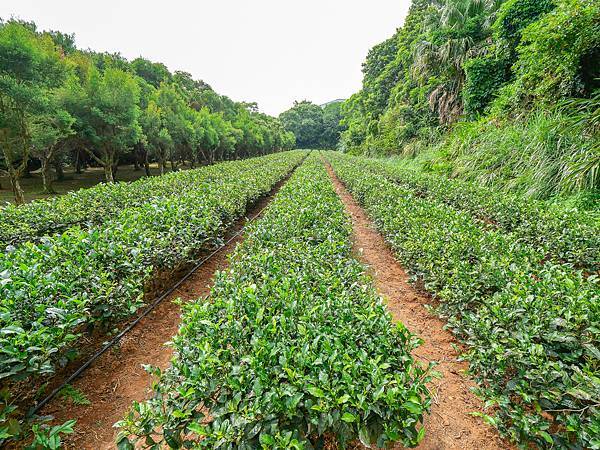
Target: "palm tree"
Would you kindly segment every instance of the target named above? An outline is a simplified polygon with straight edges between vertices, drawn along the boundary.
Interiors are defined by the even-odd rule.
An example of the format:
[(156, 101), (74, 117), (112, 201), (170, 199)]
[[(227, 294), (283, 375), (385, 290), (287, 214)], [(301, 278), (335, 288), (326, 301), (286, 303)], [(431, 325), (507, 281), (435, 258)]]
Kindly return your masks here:
[[(441, 75), (446, 80), (439, 85), (430, 93), (429, 100), (431, 108), (438, 113), (441, 123), (446, 124), (453, 121), (462, 114), (463, 109), (462, 100), (460, 96), (465, 79), (464, 64), (467, 59), (484, 51), (486, 40), (482, 41), (479, 36), (489, 36), (495, 14), (502, 0), (447, 0), (442, 4), (433, 4), (438, 13), (430, 16), (431, 20), (424, 25), (426, 33), (431, 39), (423, 41), (417, 44), (413, 68), (413, 74), (418, 78), (424, 79), (435, 73)], [(481, 18), (479, 34), (475, 37), (466, 31), (467, 24)], [(443, 43), (435, 43), (433, 38), (435, 33), (442, 31), (447, 37)]]

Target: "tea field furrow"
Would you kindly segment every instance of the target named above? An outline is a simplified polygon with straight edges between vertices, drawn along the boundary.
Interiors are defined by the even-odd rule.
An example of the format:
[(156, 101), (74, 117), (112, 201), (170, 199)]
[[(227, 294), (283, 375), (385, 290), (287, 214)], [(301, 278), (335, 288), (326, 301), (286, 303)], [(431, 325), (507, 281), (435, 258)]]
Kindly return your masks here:
[(131, 413), (121, 422), (120, 448), (133, 448), (134, 440), (142, 445), (220, 449), (235, 448), (303, 449), (320, 448), (336, 441), (343, 445), (355, 439), (382, 447), (395, 441), (412, 447), (422, 439), (424, 431), (420, 423), (431, 402), (425, 384), (429, 376), (410, 354), (419, 341), (400, 324), (394, 325), (386, 308), (361, 264), (352, 256), (351, 223), (320, 160), (314, 155), (300, 167), (274, 199), (261, 219), (250, 226), (243, 242), (235, 251), (228, 271), (219, 274), (209, 297), (186, 305), (181, 329), (173, 341), (176, 353), (172, 367), (159, 376), (154, 399), (133, 406)]
[(599, 433), (600, 397), (598, 371), (600, 367), (600, 282), (596, 275), (589, 276), (567, 264), (559, 264), (547, 259), (544, 251), (527, 244), (515, 234), (484, 227), (467, 211), (462, 211), (364, 168), (357, 159), (330, 152), (327, 156), (337, 175), (365, 209), (405, 266), (439, 302), (437, 310), (447, 320), (449, 327), (469, 346), (466, 354), (472, 371), (481, 385), (479, 391), (496, 410), (487, 419), (513, 440), (522, 444), (568, 448), (596, 447)]

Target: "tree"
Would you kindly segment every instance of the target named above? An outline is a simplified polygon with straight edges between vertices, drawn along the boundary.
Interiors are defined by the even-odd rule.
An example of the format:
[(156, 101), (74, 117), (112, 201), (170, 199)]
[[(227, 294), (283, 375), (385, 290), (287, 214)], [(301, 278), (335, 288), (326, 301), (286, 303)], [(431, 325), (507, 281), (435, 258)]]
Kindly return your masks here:
[(447, 124), (456, 120), (463, 113), (463, 106), (461, 94), (465, 81), (464, 64), (469, 57), (477, 56), (481, 44), (491, 33), (491, 26), (500, 2), (495, 0), (446, 0), (435, 15), (431, 16), (427, 23), (428, 39), (420, 42), (417, 47), (413, 71), (415, 75), (422, 78), (431, 77), (437, 75), (442, 82), (437, 85), (429, 95), (430, 106), (438, 113), (441, 124)]
[(321, 141), (321, 147), (332, 149), (336, 148), (339, 141), (341, 133), (344, 131), (345, 127), (341, 124), (342, 116), (341, 110), (343, 101), (335, 101), (325, 105), (323, 108), (323, 133)]
[(194, 149), (194, 154), (197, 158), (205, 161), (211, 164), (214, 160), (214, 152), (219, 142), (219, 137), (216, 130), (213, 126), (213, 122), (211, 118), (211, 114), (207, 108), (203, 108), (193, 114), (192, 128), (194, 131), (194, 135), (192, 148)]
[(32, 126), (35, 120), (49, 111), (49, 98), (51, 91), (63, 83), (69, 68), (50, 36), (37, 34), (30, 28), (16, 22), (9, 22), (0, 26), (0, 148), (4, 170), (8, 174), (16, 203), (24, 203), (24, 196), (19, 180), (27, 166), (31, 150)]
[(162, 112), (154, 100), (151, 100), (146, 108), (141, 115), (140, 122), (145, 140), (151, 155), (158, 159), (160, 175), (164, 175), (166, 162), (173, 146), (173, 141), (168, 131), (163, 124)]
[(168, 154), (172, 166), (172, 170), (176, 170), (176, 162), (183, 153), (185, 148), (191, 148), (191, 142), (193, 131), (191, 124), (188, 119), (190, 114), (190, 111), (183, 97), (173, 84), (162, 83), (159, 88), (155, 93), (154, 100), (160, 112), (161, 125), (168, 133), (172, 141), (171, 150)]
[(262, 154), (290, 146), (294, 139), (278, 120), (260, 113), (256, 103), (234, 101), (215, 92), (209, 85), (185, 72), (170, 73), (165, 65), (138, 58), (130, 62), (119, 54), (78, 50), (73, 36), (56, 31), (38, 32), (35, 23), (10, 20), (6, 23), (0, 21), (0, 169), (9, 175), (17, 203), (25, 201), (18, 179), (25, 173), (32, 156), (41, 163), (44, 191), (52, 192), (49, 166), (54, 163), (59, 177), (65, 155), (70, 152), (79, 172), (83, 155), (103, 167), (107, 183), (114, 181), (118, 163), (126, 153), (133, 151), (136, 167), (143, 163), (148, 175), (150, 158), (158, 160), (162, 174), (169, 160), (174, 171), (184, 162), (190, 161), (194, 164), (202, 160), (211, 163), (217, 160)]
[(31, 128), (31, 141), (32, 154), (40, 160), (44, 193), (56, 193), (52, 187), (52, 181), (50, 177), (49, 170), (50, 163), (58, 157), (61, 150), (65, 151), (65, 139), (74, 134), (73, 125), (75, 121), (73, 117), (59, 104), (55, 97), (50, 100), (51, 105), (45, 113), (37, 115), (33, 121)]
[(341, 111), (342, 105), (342, 101), (334, 101), (327, 104), (322, 107), (314, 104), (308, 101), (296, 102), (292, 108), (282, 113), (279, 117), (285, 131), (291, 132), (295, 137), (296, 145), (300, 148), (336, 148), (340, 138), (340, 133), (346, 127), (340, 123), (342, 116)]
[(121, 156), (125, 151), (138, 142), (141, 136), (141, 130), (138, 122), (139, 110), (138, 106), (139, 98), (139, 88), (133, 76), (121, 70), (109, 67), (102, 72), (94, 66), (90, 66), (84, 78), (81, 85), (71, 82), (66, 107), (70, 114), (76, 118), (76, 127), (86, 143), (84, 149), (90, 156), (94, 160), (104, 168), (106, 182), (114, 182), (114, 172)]
[(164, 64), (160, 63), (154, 63), (146, 59), (139, 57), (131, 62), (131, 67), (137, 75), (156, 88), (158, 88), (162, 82), (171, 82), (172, 75)]
[(292, 108), (280, 114), (279, 118), (287, 131), (293, 132), (296, 138), (296, 145), (300, 148), (316, 148), (320, 147), (324, 130), (323, 117), (323, 111), (321, 107), (305, 100), (300, 102), (295, 102)]
[(230, 122), (226, 121), (221, 114), (211, 114), (212, 125), (215, 130), (218, 137), (218, 142), (215, 147), (214, 160), (223, 160), (232, 158), (237, 140), (242, 134), (232, 126)]

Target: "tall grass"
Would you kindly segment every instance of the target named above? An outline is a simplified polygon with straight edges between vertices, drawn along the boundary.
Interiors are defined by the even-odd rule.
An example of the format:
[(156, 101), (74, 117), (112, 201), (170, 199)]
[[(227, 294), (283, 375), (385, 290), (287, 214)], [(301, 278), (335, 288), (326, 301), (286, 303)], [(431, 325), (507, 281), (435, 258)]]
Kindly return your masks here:
[(537, 109), (524, 116), (509, 119), (483, 118), (477, 121), (458, 123), (441, 143), (422, 149), (414, 158), (398, 160), (404, 167), (436, 172), (473, 181), (486, 186), (518, 193), (531, 198), (544, 199), (576, 195), (583, 199), (596, 198), (600, 187), (600, 125), (599, 115), (600, 95), (596, 94), (589, 99), (566, 102), (551, 110)]

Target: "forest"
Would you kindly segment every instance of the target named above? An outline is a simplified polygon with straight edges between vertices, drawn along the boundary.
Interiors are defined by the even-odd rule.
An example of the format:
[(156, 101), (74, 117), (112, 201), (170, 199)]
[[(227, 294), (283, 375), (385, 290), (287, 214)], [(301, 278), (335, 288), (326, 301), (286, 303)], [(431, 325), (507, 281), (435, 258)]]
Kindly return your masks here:
[(186, 161), (192, 166), (224, 160), (261, 155), (295, 147), (294, 134), (286, 131), (279, 120), (259, 112), (255, 103), (237, 102), (217, 93), (207, 84), (182, 71), (169, 72), (166, 66), (140, 57), (130, 61), (117, 54), (110, 54), (77, 48), (74, 36), (57, 31), (38, 32), (34, 23), (13, 19), (0, 23), (0, 172), (7, 174), (16, 204), (25, 202), (19, 179), (33, 169), (40, 169), (44, 192), (53, 191), (50, 168), (55, 166), (57, 174), (65, 164), (80, 166), (92, 164), (103, 168), (107, 183), (115, 180), (119, 163), (130, 163), (143, 168), (149, 176), (149, 161), (158, 162), (158, 173), (163, 174), (168, 163), (173, 171)]
[(408, 168), (469, 180), (487, 186), (539, 199), (571, 197), (580, 206), (597, 206), (600, 182), (600, 5), (595, 0), (449, 0), (444, 2), (414, 0), (403, 25), (393, 36), (371, 49), (363, 65), (363, 88), (342, 104), (343, 130), (339, 146), (342, 151), (372, 156), (395, 156)]

